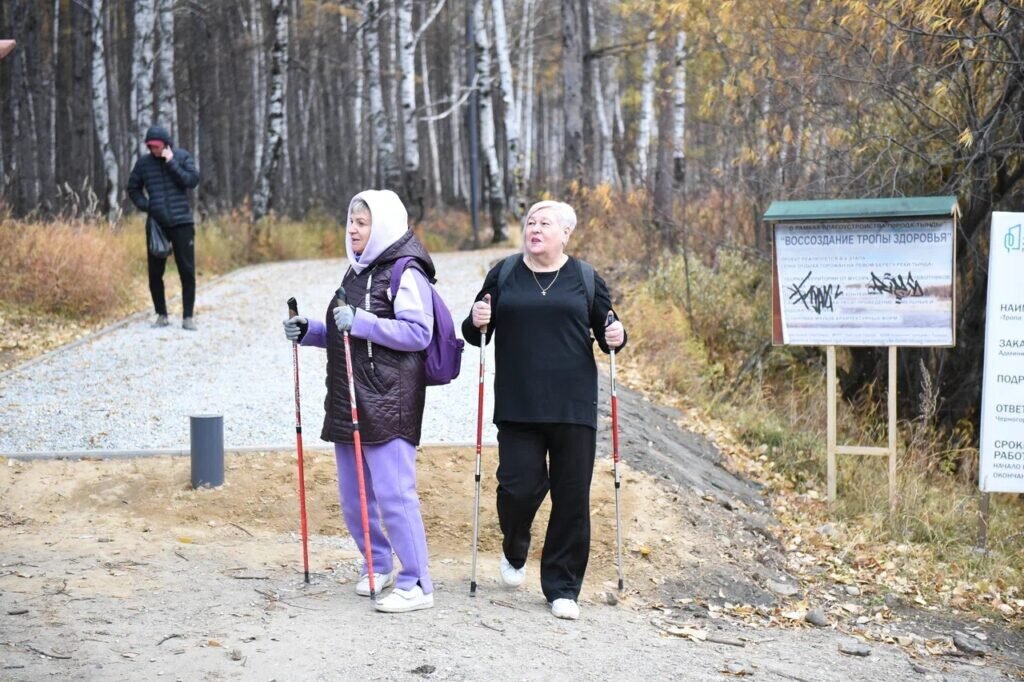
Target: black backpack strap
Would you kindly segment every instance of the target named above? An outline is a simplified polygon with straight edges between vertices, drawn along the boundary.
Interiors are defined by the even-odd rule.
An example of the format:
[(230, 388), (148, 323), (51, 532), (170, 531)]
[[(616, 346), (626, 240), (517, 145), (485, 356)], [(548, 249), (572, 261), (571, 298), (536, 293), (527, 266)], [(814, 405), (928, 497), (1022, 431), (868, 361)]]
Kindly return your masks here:
[(595, 270), (592, 265), (582, 260), (576, 259), (579, 270), (579, 274), (584, 284), (586, 292), (588, 312), (592, 310), (595, 297), (595, 290), (596, 286), (595, 279)]
[(502, 262), (498, 277), (497, 288), (499, 292), (500, 292), (508, 278), (511, 274), (518, 260), (522, 258), (522, 255), (517, 253), (505, 258)]

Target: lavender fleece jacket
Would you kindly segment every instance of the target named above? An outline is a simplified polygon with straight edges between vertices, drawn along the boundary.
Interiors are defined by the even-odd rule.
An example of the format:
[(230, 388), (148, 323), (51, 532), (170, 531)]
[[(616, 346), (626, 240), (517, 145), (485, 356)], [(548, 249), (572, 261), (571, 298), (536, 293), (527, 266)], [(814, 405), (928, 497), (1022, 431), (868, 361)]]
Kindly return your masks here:
[[(357, 308), (350, 335), (399, 351), (414, 352), (425, 350), (430, 342), (433, 330), (432, 296), (425, 275), (413, 268), (407, 268), (402, 275), (393, 303), (395, 319), (380, 318), (371, 312)], [(325, 322), (309, 318), (309, 327), (300, 345), (326, 348), (327, 340)]]

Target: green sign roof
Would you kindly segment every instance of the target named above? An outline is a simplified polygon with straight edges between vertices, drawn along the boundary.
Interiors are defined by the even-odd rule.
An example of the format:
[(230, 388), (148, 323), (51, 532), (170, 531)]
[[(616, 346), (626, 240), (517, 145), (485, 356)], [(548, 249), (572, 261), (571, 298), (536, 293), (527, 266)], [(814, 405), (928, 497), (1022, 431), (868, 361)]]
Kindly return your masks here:
[(769, 222), (832, 220), (868, 218), (907, 218), (931, 216), (946, 216), (958, 213), (956, 196), (933, 196), (931, 197), (916, 197), (869, 199), (812, 200), (796, 201), (773, 201), (763, 219)]

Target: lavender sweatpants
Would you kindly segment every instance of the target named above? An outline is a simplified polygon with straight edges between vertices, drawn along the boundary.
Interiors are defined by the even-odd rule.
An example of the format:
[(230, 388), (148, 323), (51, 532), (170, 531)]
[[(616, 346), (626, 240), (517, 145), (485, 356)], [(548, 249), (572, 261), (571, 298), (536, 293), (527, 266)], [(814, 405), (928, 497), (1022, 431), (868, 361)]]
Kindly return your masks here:
[[(393, 568), (392, 549), (402, 565), (395, 586), (407, 591), (419, 583), (425, 595), (434, 591), (428, 571), (428, 556), (425, 534), (416, 487), (416, 447), (400, 437), (382, 444), (363, 445), (363, 463), (374, 573), (389, 573)], [(336, 443), (335, 448), (341, 506), (346, 524), (361, 553), (366, 556), (354, 445), (346, 443)], [(362, 571), (367, 571), (365, 561)]]

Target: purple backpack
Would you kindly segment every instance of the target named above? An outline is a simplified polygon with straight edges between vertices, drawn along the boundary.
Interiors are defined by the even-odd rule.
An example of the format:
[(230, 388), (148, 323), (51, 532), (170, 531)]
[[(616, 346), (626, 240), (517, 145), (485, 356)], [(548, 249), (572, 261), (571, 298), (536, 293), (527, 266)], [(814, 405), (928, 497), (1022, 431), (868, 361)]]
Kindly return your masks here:
[(425, 363), (426, 385), (430, 386), (447, 384), (457, 378), (460, 372), (464, 341), (456, 336), (454, 322), (449, 309), (435, 288), (430, 278), (413, 257), (403, 257), (396, 260), (391, 270), (390, 289), (392, 301), (400, 285), (400, 280), (406, 268), (410, 265), (424, 274), (427, 278), (431, 291), (433, 314), (433, 328), (430, 342), (425, 351)]

